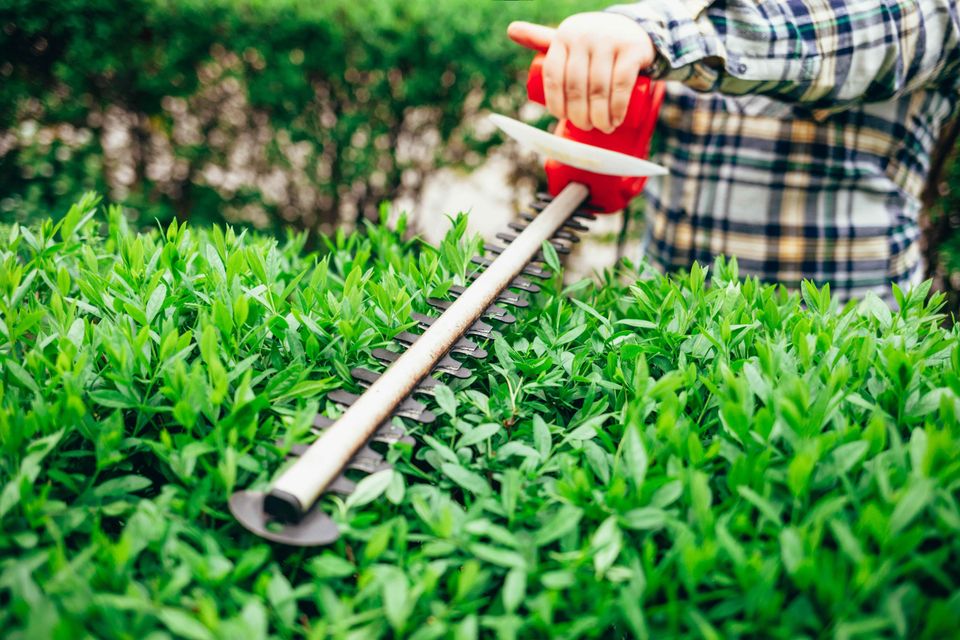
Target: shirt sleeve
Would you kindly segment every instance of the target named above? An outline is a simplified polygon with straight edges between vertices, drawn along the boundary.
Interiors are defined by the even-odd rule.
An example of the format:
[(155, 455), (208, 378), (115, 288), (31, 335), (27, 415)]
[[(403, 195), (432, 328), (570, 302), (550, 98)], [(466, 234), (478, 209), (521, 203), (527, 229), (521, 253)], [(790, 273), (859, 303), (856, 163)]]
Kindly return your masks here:
[(960, 26), (957, 0), (648, 0), (613, 6), (607, 10), (635, 19), (649, 34), (661, 58), (653, 74), (663, 79), (680, 81), (699, 91), (716, 91), (735, 95), (758, 93), (789, 102), (807, 103), (812, 107), (834, 108), (845, 103), (883, 101), (921, 88), (939, 87), (955, 92), (960, 84)]

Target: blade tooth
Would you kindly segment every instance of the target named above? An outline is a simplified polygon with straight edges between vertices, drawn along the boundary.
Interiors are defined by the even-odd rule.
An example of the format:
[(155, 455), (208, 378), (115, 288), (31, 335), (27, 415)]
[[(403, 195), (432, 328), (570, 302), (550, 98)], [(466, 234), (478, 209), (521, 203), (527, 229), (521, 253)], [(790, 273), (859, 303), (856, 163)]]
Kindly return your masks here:
[(387, 421), (377, 430), (372, 438), (372, 441), (391, 444), (397, 442), (405, 443), (413, 446), (416, 442), (411, 436), (407, 435), (403, 428), (395, 424), (391, 421)]
[[(289, 453), (289, 457), (299, 457), (305, 454), (308, 449), (310, 445), (302, 443), (297, 443), (291, 446)], [(278, 447), (283, 447), (283, 440), (276, 440), (275, 443)]]
[(473, 372), (458, 361), (454, 359), (449, 355), (445, 355), (438, 363), (434, 369), (458, 378), (465, 379), (472, 376)]
[[(435, 421), (436, 415), (429, 411), (425, 405), (411, 398), (405, 398), (394, 410), (393, 415), (413, 420), (425, 424), (429, 424)], [(341, 389), (330, 392), (327, 396), (327, 398), (339, 404), (346, 406), (351, 406), (358, 400), (360, 396)]]
[[(472, 375), (472, 371), (468, 369), (448, 355), (445, 355), (434, 367), (434, 371), (445, 373), (460, 378), (468, 378)], [(381, 348), (373, 349), (372, 356), (384, 362), (391, 363), (397, 360), (400, 354)]]
[(449, 370), (437, 367), (439, 368), (435, 369), (440, 372), (448, 374), (459, 379), (465, 379), (469, 378), (472, 374), (472, 370), (464, 368), (453, 370)]
[[(480, 359), (485, 359), (488, 355), (486, 351), (471, 341), (465, 338), (460, 338), (449, 351)], [(394, 340), (406, 345), (411, 345), (418, 340), (421, 334), (405, 331), (395, 335)]]
[(517, 278), (512, 282), (510, 286), (516, 288), (521, 289), (530, 293), (537, 293), (541, 291), (540, 286), (522, 278)]
[(440, 384), (439, 380), (428, 375), (419, 382), (414, 392), (432, 396), (435, 395), (435, 390), (437, 385)]
[(348, 463), (347, 468), (371, 474), (388, 469), (394, 468), (381, 455), (370, 449), (376, 457), (365, 454), (361, 457), (362, 450)]
[(497, 298), (499, 302), (518, 308), (527, 308), (531, 304), (525, 298), (512, 295), (502, 295)]
[(478, 347), (474, 349), (470, 350), (460, 350), (455, 348), (453, 352), (472, 358), (479, 360), (484, 360), (489, 357), (489, 353), (485, 349)]
[(478, 320), (471, 327), (468, 333), (477, 337), (481, 337), (487, 339), (493, 339), (493, 326), (482, 321)]
[(523, 272), (529, 275), (543, 279), (548, 279), (552, 276), (552, 272), (544, 267), (536, 263), (531, 263), (526, 266)]
[(434, 317), (425, 315), (418, 312), (411, 312), (411, 317), (421, 326), (425, 328), (431, 326), (435, 322), (436, 318)]
[(376, 380), (380, 378), (382, 374), (374, 372), (362, 367), (356, 367), (351, 369), (350, 373), (354, 380), (362, 385), (367, 386), (373, 384)]
[(552, 276), (552, 272), (548, 269), (547, 269), (539, 263), (531, 262), (524, 269), (524, 273), (536, 277), (547, 279)]
[[(496, 305), (491, 305), (484, 311), (484, 317), (508, 324), (514, 323), (517, 319), (503, 308)], [(452, 301), (433, 298), (428, 298), (427, 303), (436, 308), (446, 310), (452, 305)]]
[(410, 416), (404, 416), (402, 412), (397, 412), (396, 415), (400, 415), (402, 417), (408, 417), (422, 424), (431, 424), (436, 421), (436, 415), (432, 412), (425, 409), (425, 410), (417, 414), (416, 417)]
[[(466, 331), (467, 335), (488, 339), (492, 338), (493, 327), (481, 321), (477, 321)], [(425, 329), (432, 325), (436, 318), (415, 312), (411, 312), (411, 317), (418, 322), (421, 327)]]
[(314, 417), (312, 425), (314, 429), (320, 429), (320, 430), (328, 428), (334, 424), (335, 420), (324, 415), (319, 414)]
[(571, 215), (571, 217), (579, 218), (594, 221), (598, 218), (596, 214), (599, 210), (595, 208), (587, 206), (588, 207), (575, 210)]
[(423, 424), (430, 424), (436, 420), (435, 414), (427, 409), (426, 405), (412, 398), (407, 397), (398, 405), (394, 412), (394, 415), (410, 419)]
[(407, 331), (403, 331), (393, 336), (393, 340), (399, 344), (403, 345), (405, 347), (412, 345), (417, 340), (417, 335)]
[(383, 456), (368, 445), (364, 445), (355, 455), (351, 462), (351, 463), (355, 463), (362, 461), (369, 466), (371, 465), (375, 466), (385, 464), (385, 460)]
[(452, 303), (449, 301), (431, 297), (427, 299), (427, 303), (431, 306), (435, 308), (440, 309), (444, 311), (450, 307)]
[(327, 398), (332, 401), (345, 406), (352, 406), (360, 396), (342, 389), (338, 389), (328, 393)]
[(451, 301), (443, 300), (436, 298), (427, 298), (427, 303), (431, 306), (438, 309), (444, 310), (448, 309), (452, 305)]
[(534, 273), (545, 273), (549, 275), (541, 277), (548, 277), (553, 274), (548, 268), (543, 256), (539, 251), (534, 258), (527, 264), (527, 268)]
[(342, 474), (328, 485), (326, 491), (331, 493), (335, 493), (341, 495), (350, 495), (356, 490), (356, 483)]
[[(570, 248), (562, 242), (558, 240), (551, 239), (550, 243), (556, 250), (559, 254), (570, 254)], [(496, 234), (496, 237), (504, 242), (511, 243), (517, 239), (517, 235), (509, 233), (501, 232)]]
[[(487, 307), (485, 312), (485, 316), (499, 321), (504, 323), (511, 324), (515, 322), (516, 318), (503, 307), (495, 304)], [(519, 307), (524, 305), (515, 305)]]
[(553, 238), (562, 240), (566, 240), (572, 243), (577, 243), (581, 242), (581, 238), (574, 233), (565, 230), (561, 228), (554, 233)]
[[(517, 307), (529, 307), (529, 302), (517, 294), (504, 290), (498, 294), (497, 299), (499, 302)], [(454, 297), (458, 297), (466, 291), (466, 287), (455, 285), (450, 287), (449, 291)]]
[(484, 243), (483, 249), (488, 252), (493, 254), (498, 255), (504, 252), (506, 247), (501, 247), (497, 245), (490, 243)]
[(400, 354), (383, 348), (376, 348), (370, 353), (374, 358), (385, 363), (393, 363), (399, 358)]
[(535, 194), (535, 198), (538, 200), (549, 203), (554, 199), (554, 196), (548, 192), (539, 191)]

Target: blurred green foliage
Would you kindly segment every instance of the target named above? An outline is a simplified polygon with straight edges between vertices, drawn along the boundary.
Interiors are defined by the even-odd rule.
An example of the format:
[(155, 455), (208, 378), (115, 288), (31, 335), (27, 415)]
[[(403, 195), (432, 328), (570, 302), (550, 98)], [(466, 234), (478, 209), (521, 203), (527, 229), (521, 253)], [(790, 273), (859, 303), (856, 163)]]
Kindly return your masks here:
[[(23, 221), (67, 210), (77, 194), (89, 189), (110, 195), (143, 227), (173, 219), (250, 224), (277, 232), (282, 226), (329, 230), (336, 224), (374, 216), (381, 201), (417, 195), (427, 173), (446, 163), (476, 166), (497, 137), (474, 127), (476, 115), (488, 108), (514, 113), (525, 100), (523, 77), (530, 55), (505, 38), (505, 27), (513, 18), (555, 23), (567, 15), (607, 4), (577, 0), (510, 2), (495, 0), (325, 0), (319, 3), (294, 0), (4, 0), (0, 12), (0, 219)], [(948, 185), (960, 183), (960, 166), (948, 162), (924, 223), (927, 276), (949, 295), (948, 309), (960, 309), (960, 202)]]
[(7, 0), (0, 8), (0, 167), (0, 213), (5, 218), (65, 210), (81, 190), (95, 188), (138, 213), (144, 224), (184, 217), (248, 222), (273, 229), (287, 223), (304, 229), (374, 213), (381, 200), (415, 190), (426, 172), (444, 162), (477, 163), (491, 139), (477, 139), (466, 120), (487, 106), (515, 110), (525, 99), (522, 77), (531, 56), (506, 39), (505, 28), (512, 18), (554, 22), (575, 11), (599, 5), (581, 0), (506, 2), (491, 0), (406, 0), (301, 2), (294, 0)]

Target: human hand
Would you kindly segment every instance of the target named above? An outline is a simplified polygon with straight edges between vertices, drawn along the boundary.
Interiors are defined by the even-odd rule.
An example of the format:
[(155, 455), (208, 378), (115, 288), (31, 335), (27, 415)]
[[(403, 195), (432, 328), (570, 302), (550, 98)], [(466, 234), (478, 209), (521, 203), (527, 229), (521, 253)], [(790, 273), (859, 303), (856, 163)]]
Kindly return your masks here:
[(543, 78), (547, 109), (557, 118), (566, 118), (583, 131), (595, 127), (608, 134), (624, 121), (631, 93), (640, 71), (654, 62), (655, 50), (649, 35), (635, 22), (626, 16), (608, 13), (592, 12), (571, 15), (555, 29), (526, 22), (512, 22), (508, 28), (508, 36), (522, 46), (547, 52), (543, 66)]

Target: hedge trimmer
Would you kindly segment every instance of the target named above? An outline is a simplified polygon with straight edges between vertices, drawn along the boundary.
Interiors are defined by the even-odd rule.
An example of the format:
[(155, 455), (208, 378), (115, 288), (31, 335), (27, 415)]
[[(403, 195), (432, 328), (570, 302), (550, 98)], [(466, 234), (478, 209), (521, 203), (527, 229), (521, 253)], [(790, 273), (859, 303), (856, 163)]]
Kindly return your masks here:
[[(366, 389), (360, 396), (340, 389), (327, 396), (346, 411), (336, 420), (318, 414), (312, 427), (319, 436), (310, 446), (298, 445), (290, 451), (297, 460), (275, 479), (267, 492), (239, 491), (230, 496), (230, 510), (240, 523), (250, 531), (269, 540), (292, 545), (306, 546), (328, 544), (340, 537), (337, 525), (317, 504), (325, 492), (349, 494), (357, 487), (345, 472), (374, 473), (391, 467), (384, 457), (368, 445), (373, 441), (391, 443), (410, 439), (398, 422), (404, 419), (429, 425), (436, 417), (416, 396), (430, 396), (438, 381), (431, 373), (468, 379), (473, 373), (451, 354), (481, 359), (488, 355), (475, 339), (491, 339), (493, 328), (486, 320), (507, 325), (516, 320), (505, 306), (528, 306), (520, 293), (540, 290), (529, 278), (550, 278), (540, 247), (547, 241), (561, 254), (566, 254), (593, 215), (623, 209), (641, 190), (647, 176), (665, 173), (662, 168), (640, 158), (646, 156), (663, 93), (662, 85), (641, 77), (634, 86), (624, 123), (609, 135), (595, 129), (586, 132), (561, 119), (553, 135), (502, 115), (491, 115), (493, 122), (506, 133), (544, 156), (549, 193), (540, 195), (520, 223), (510, 223), (510, 230), (496, 235), (506, 246), (487, 244), (483, 248), (491, 257), (475, 256), (469, 287), (450, 287), (450, 300), (428, 299), (428, 304), (442, 312), (436, 317), (412, 314), (424, 333), (402, 332), (395, 337), (403, 353), (376, 348), (371, 355), (388, 366), (383, 373), (355, 367), (350, 375)], [(544, 103), (541, 53), (533, 60), (527, 85), (529, 99)]]

